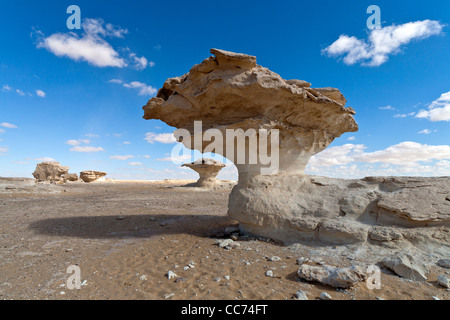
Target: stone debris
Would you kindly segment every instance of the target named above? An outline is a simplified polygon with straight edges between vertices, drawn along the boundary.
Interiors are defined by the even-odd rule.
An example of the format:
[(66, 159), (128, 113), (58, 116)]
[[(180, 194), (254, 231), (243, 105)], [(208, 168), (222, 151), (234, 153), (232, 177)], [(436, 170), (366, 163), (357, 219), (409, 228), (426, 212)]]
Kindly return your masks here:
[(438, 265), (444, 268), (450, 269), (450, 259), (441, 259), (438, 261)]
[(268, 270), (267, 272), (266, 270), (265, 276), (268, 277), (273, 277), (273, 275), (274, 275), (272, 270)]
[(386, 258), (382, 260), (382, 264), (393, 271), (398, 275), (406, 279), (423, 282), (427, 280), (426, 274), (427, 270), (426, 266), (420, 261), (419, 261), (410, 255), (405, 253), (401, 253)]
[(178, 275), (177, 275), (172, 271), (168, 271), (167, 275), (166, 275), (169, 280), (173, 279), (174, 278), (178, 277)]
[(328, 293), (324, 292), (322, 292), (319, 297), (320, 300), (332, 300), (332, 298)]
[(353, 286), (358, 283), (366, 280), (366, 275), (359, 266), (355, 266), (344, 268), (339, 268), (331, 266), (326, 265), (320, 266), (313, 266), (305, 264), (302, 264), (299, 269), (298, 272), (299, 277), (307, 281), (314, 281), (319, 283), (337, 288), (349, 288)]
[(233, 241), (235, 240), (230, 239), (226, 239), (224, 240), (217, 240), (217, 243), (220, 248), (224, 248), (228, 250), (232, 250), (231, 249), (240, 247), (240, 243)]
[(148, 279), (147, 275), (142, 275), (138, 278), (142, 281), (147, 281)]
[(281, 258), (277, 256), (273, 256), (269, 258), (268, 257), (268, 261), (276, 262), (281, 261)]
[(299, 290), (296, 292), (296, 296), (297, 300), (309, 300), (305, 292), (301, 290)]
[(448, 289), (450, 288), (450, 282), (449, 278), (445, 275), (439, 275), (437, 278), (438, 284)]
[(305, 263), (310, 261), (310, 259), (303, 257), (299, 257), (301, 258), (297, 259), (297, 264), (299, 265), (303, 265)]

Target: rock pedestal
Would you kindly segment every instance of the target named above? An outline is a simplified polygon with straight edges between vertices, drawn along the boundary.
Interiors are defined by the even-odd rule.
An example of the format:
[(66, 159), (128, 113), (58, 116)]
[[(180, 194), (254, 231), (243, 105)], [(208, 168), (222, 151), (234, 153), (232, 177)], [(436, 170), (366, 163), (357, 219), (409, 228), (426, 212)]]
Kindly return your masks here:
[(196, 187), (205, 188), (212, 188), (220, 184), (220, 180), (216, 178), (219, 173), (221, 169), (225, 167), (225, 164), (215, 160), (211, 159), (200, 159), (192, 163), (183, 164), (182, 167), (187, 167), (195, 171), (199, 174), (199, 180), (192, 186)]

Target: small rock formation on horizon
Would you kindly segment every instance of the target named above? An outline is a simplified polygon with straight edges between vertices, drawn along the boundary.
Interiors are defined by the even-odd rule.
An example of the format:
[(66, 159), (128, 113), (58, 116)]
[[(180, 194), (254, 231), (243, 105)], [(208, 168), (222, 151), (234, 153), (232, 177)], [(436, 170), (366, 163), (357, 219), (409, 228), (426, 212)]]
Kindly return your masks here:
[(218, 161), (208, 158), (200, 159), (194, 162), (190, 163), (183, 164), (182, 167), (187, 167), (195, 171), (199, 174), (199, 178), (197, 182), (189, 186), (193, 187), (208, 188), (213, 188), (220, 184), (220, 180), (216, 178), (219, 173), (226, 165)]
[[(360, 180), (335, 179), (308, 175), (303, 172), (310, 157), (322, 151), (336, 138), (347, 132), (358, 131), (353, 109), (345, 106), (346, 100), (337, 88), (311, 88), (310, 84), (301, 80), (285, 80), (279, 75), (257, 64), (255, 56), (211, 49), (213, 55), (194, 67), (186, 75), (168, 79), (155, 97), (143, 107), (145, 119), (157, 119), (179, 129), (187, 130), (194, 136), (194, 121), (202, 121), (202, 130), (217, 129), (225, 135), (226, 129), (279, 129), (279, 168), (267, 174), (261, 175), (262, 164), (240, 164), (236, 162), (236, 152), (233, 157), (221, 154), (235, 163), (239, 173), (239, 181), (230, 194), (229, 203), (229, 215), (240, 222), (241, 231), (278, 240), (286, 243), (307, 242), (337, 245), (366, 244), (389, 249), (433, 250), (437, 254), (448, 254), (450, 247), (450, 178), (382, 177), (371, 177)], [(183, 139), (183, 143), (186, 147), (204, 152), (210, 141), (197, 145)], [(248, 153), (255, 148), (247, 139), (244, 152)]]
[(80, 173), (80, 179), (85, 182), (87, 183), (98, 182), (104, 180), (104, 178), (107, 174), (106, 172), (96, 171), (84, 171)]
[(62, 165), (58, 162), (44, 162), (37, 164), (35, 171), (33, 175), (37, 182), (44, 182), (57, 183), (65, 181), (62, 176), (67, 175), (70, 168)]
[(79, 181), (79, 178), (77, 174), (73, 173), (69, 173), (62, 175), (62, 177), (65, 183), (70, 182), (74, 182)]

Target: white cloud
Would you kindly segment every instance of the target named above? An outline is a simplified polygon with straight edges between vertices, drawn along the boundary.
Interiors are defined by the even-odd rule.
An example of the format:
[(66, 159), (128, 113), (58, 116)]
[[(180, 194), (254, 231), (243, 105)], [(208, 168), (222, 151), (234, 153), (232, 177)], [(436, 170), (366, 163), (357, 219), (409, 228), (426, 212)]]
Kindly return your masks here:
[(184, 163), (190, 161), (194, 161), (191, 155), (187, 154), (180, 154), (182, 155), (173, 156), (157, 159), (157, 161), (172, 162), (178, 164)]
[(305, 171), (312, 174), (317, 174), (329, 176), (349, 178), (360, 178), (366, 176), (390, 176), (399, 175), (422, 176), (437, 176), (450, 175), (450, 145), (437, 145), (437, 146), (422, 144), (414, 142), (403, 142), (382, 150), (366, 153), (364, 145), (346, 145), (327, 149), (311, 158)]
[(72, 146), (74, 146), (80, 145), (80, 142), (77, 140), (70, 140), (65, 143)]
[(101, 137), (97, 134), (89, 133), (84, 135), (87, 137), (94, 138), (98, 138)]
[(375, 162), (394, 164), (410, 164), (414, 162), (437, 160), (450, 159), (450, 145), (428, 145), (408, 141), (394, 145), (382, 150), (370, 153), (366, 153), (354, 156), (355, 161), (370, 163), (377, 163)]
[(8, 151), (8, 148), (6, 147), (0, 147), (0, 154), (5, 153), (9, 152)]
[(152, 61), (149, 62), (148, 59), (143, 56), (142, 57), (138, 57), (135, 53), (130, 53), (130, 57), (132, 60), (137, 70), (144, 70), (148, 66), (152, 67), (156, 64)]
[(348, 141), (352, 141), (356, 140), (356, 137), (354, 136), (349, 137), (347, 139)]
[(152, 157), (148, 155), (144, 155), (143, 157), (149, 159), (147, 158), (151, 158)]
[(65, 143), (72, 146), (78, 146), (82, 144), (89, 144), (91, 141), (87, 139), (80, 139), (76, 140), (69, 140)]
[(346, 165), (353, 162), (374, 163), (381, 163), (398, 165), (409, 164), (422, 161), (441, 160), (450, 159), (450, 145), (428, 145), (407, 141), (389, 147), (383, 150), (367, 153), (364, 150), (368, 148), (363, 145), (346, 144), (346, 145), (328, 148), (314, 156), (310, 160), (309, 165), (315, 167), (342, 165)]
[(392, 110), (390, 111), (397, 110), (395, 108), (389, 105), (384, 107), (379, 107), (380, 110)]
[(53, 158), (49, 157), (40, 157), (42, 158), (38, 158), (32, 159), (39, 162), (55, 162), (57, 161)]
[(342, 165), (347, 164), (354, 161), (354, 156), (357, 154), (362, 154), (364, 149), (366, 149), (365, 145), (346, 144), (346, 145), (328, 148), (314, 156), (309, 160), (309, 165), (313, 167), (320, 167), (327, 166)]
[(96, 67), (113, 67), (124, 68), (131, 62), (138, 65), (141, 70), (147, 66), (148, 62), (144, 57), (138, 58), (135, 53), (130, 54), (131, 61), (121, 56), (105, 38), (109, 37), (116, 38), (124, 38), (124, 35), (128, 33), (128, 30), (122, 28), (111, 24), (105, 24), (102, 19), (98, 19), (84, 18), (82, 24), (83, 32), (81, 36), (73, 32), (63, 33), (56, 33), (46, 37), (40, 31), (34, 32), (38, 35), (37, 48), (44, 48), (59, 57), (67, 57), (75, 61), (84, 61)]
[(6, 132), (4, 129), (0, 129), (0, 134), (2, 134)]
[(110, 83), (120, 84), (122, 85), (126, 88), (137, 89), (139, 95), (151, 96), (155, 95), (158, 91), (157, 89), (151, 86), (144, 83), (138, 81), (134, 81), (129, 83), (126, 83), (119, 79), (114, 79), (107, 81)]
[(176, 143), (177, 141), (173, 134), (174, 133), (166, 133), (158, 134), (151, 132), (147, 133), (146, 132), (145, 139), (146, 141), (153, 144), (155, 142), (163, 143), (167, 144)]
[(419, 134), (430, 134), (432, 131), (428, 129), (425, 129), (423, 130), (419, 132), (417, 133)]
[(414, 116), (415, 114), (415, 112), (410, 112), (412, 113), (404, 114), (398, 114), (394, 115), (394, 118), (405, 118), (409, 116)]
[(110, 156), (110, 159), (117, 160), (122, 160), (122, 161), (130, 159), (136, 157), (132, 155), (127, 155), (123, 156), (119, 155), (114, 155), (116, 156)]
[(125, 145), (129, 145), (132, 143), (129, 141), (124, 141), (123, 144)]
[(141, 166), (144, 165), (140, 162), (130, 162), (129, 165), (132, 166)]
[(119, 79), (112, 79), (108, 81), (109, 83), (122, 84), (123, 84), (123, 81)]
[(1, 128), (2, 127), (11, 129), (18, 128), (16, 125), (10, 123), (2, 122), (4, 123), (0, 123)]
[(365, 66), (379, 66), (386, 62), (390, 55), (398, 54), (404, 46), (415, 40), (425, 39), (431, 36), (441, 34), (443, 26), (440, 22), (431, 20), (417, 21), (411, 22), (400, 25), (394, 25), (370, 31), (368, 37), (368, 41), (359, 39), (353, 36), (342, 35), (332, 44), (322, 51), (322, 53), (332, 57), (343, 57), (344, 64), (351, 65), (358, 63)]
[(109, 43), (102, 39), (91, 35), (85, 35), (81, 38), (74, 34), (65, 34), (57, 33), (46, 38), (38, 44), (38, 48), (45, 48), (59, 57), (66, 56), (75, 61), (85, 61), (97, 67), (117, 67), (122, 68), (127, 66), (126, 62), (119, 55)]
[(104, 37), (109, 37), (124, 38), (124, 35), (128, 33), (128, 30), (108, 23), (108, 24), (104, 25), (104, 21), (101, 19), (97, 19), (87, 18), (83, 20), (83, 28), (87, 34), (96, 35), (100, 35)]
[(158, 90), (157, 89), (153, 87), (137, 81), (134, 81), (130, 83), (124, 83), (123, 86), (127, 88), (131, 88), (138, 89), (139, 91), (139, 95), (146, 95), (150, 96), (156, 94)]
[(6, 85), (3, 85), (2, 90), (5, 91), (11, 91), (12, 90), (12, 86), (11, 88), (8, 84), (4, 84)]
[(89, 153), (105, 151), (102, 147), (83, 146), (76, 146), (72, 148), (71, 147), (70, 151), (77, 152), (85, 153)]
[(38, 90), (35, 91), (37, 96), (42, 97), (40, 98), (44, 98), (46, 95), (47, 94), (43, 91), (38, 89)]
[(437, 100), (432, 102), (429, 106), (428, 110), (420, 110), (416, 116), (418, 118), (424, 118), (429, 120), (433, 122), (442, 121), (450, 121), (450, 91), (442, 94)]
[(22, 90), (18, 89), (16, 89), (16, 93), (17, 93), (21, 96), (25, 96), (25, 94)]
[(21, 164), (26, 165), (30, 163), (26, 161), (11, 161), (11, 163), (17, 164)]

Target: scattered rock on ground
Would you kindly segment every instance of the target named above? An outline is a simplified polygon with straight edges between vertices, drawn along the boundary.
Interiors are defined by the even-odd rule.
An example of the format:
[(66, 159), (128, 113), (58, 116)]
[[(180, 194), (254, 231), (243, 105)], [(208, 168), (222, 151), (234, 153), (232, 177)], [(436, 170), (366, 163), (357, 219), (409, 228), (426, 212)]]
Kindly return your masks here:
[(328, 293), (324, 292), (323, 291), (320, 295), (320, 300), (332, 300), (332, 298)]
[(383, 259), (382, 264), (393, 271), (398, 275), (404, 278), (415, 281), (426, 281), (427, 279), (426, 275), (427, 269), (425, 265), (421, 262), (417, 260), (408, 254), (402, 253), (395, 255)]
[(306, 293), (301, 290), (298, 290), (296, 294), (297, 300), (309, 300), (306, 294)]
[(450, 282), (449, 278), (445, 275), (439, 275), (437, 278), (438, 284), (448, 289), (449, 287), (450, 289)]
[(307, 281), (314, 281), (337, 288), (348, 288), (354, 286), (357, 282), (365, 281), (366, 275), (360, 267), (354, 266), (346, 268), (339, 268), (331, 266), (326, 265), (320, 266), (313, 266), (305, 264), (302, 264), (298, 271), (298, 275), (303, 279)]
[(445, 268), (450, 269), (450, 259), (441, 259), (438, 261), (438, 265)]

